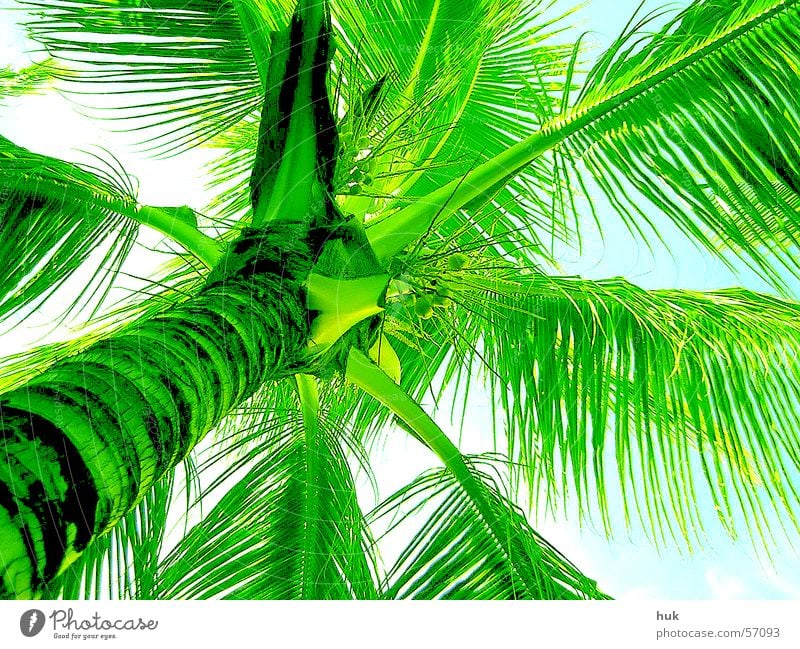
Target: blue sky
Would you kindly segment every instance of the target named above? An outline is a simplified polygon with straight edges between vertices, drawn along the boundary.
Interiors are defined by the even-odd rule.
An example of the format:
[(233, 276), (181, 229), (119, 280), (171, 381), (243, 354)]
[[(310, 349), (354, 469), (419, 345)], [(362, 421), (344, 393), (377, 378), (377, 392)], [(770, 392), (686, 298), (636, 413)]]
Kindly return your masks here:
[[(692, 599), (723, 598), (800, 598), (800, 563), (788, 544), (780, 549), (773, 568), (760, 563), (747, 539), (735, 542), (716, 531), (711, 533), (708, 546), (690, 556), (671, 549), (658, 552), (636, 528), (609, 541), (589, 528), (579, 531), (572, 517), (538, 522), (538, 530), (612, 595), (619, 598)], [(99, 130), (96, 123), (77, 114), (61, 97), (39, 97), (10, 102), (0, 109), (0, 132), (20, 144), (50, 155), (76, 159), (76, 149), (98, 144), (116, 153), (141, 183), (140, 201), (154, 205), (187, 204), (200, 208), (209, 198), (202, 185), (201, 165), (212, 156), (207, 152), (189, 153), (173, 160), (151, 161), (131, 152), (128, 138)], [(674, 230), (668, 232), (666, 245), (656, 245), (649, 251), (636, 242), (612, 215), (604, 219), (605, 242), (590, 228), (584, 231), (585, 250), (580, 256), (566, 252), (561, 260), (565, 271), (593, 278), (623, 276), (646, 288), (672, 287), (707, 289), (738, 285), (764, 291), (765, 284), (748, 272), (736, 274), (684, 241)], [(433, 463), (430, 456), (406, 435), (393, 434), (374, 454), (382, 496), (405, 483)], [(577, 14), (585, 20), (583, 28), (591, 31), (588, 37), (599, 49), (611, 42), (639, 2), (592, 0)], [(0, 64), (22, 65), (30, 48), (13, 24), (14, 16), (4, 11), (0, 15)], [(487, 396), (477, 393), (471, 396), (470, 416), (463, 440), (465, 451), (472, 445), (483, 450), (491, 416)], [(600, 214), (611, 212), (599, 199), (594, 205)], [(449, 420), (444, 416), (438, 418), (444, 429), (451, 428)], [(37, 335), (33, 327), (28, 328), (31, 337)], [(3, 7), (9, 0), (0, 0)]]

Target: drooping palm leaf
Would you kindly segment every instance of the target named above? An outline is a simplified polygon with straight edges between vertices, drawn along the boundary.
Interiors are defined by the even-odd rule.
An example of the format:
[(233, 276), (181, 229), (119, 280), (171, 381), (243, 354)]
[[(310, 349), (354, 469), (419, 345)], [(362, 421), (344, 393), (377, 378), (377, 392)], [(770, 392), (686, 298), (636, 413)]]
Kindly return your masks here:
[(694, 3), (643, 44), (636, 34), (624, 34), (595, 65), (576, 105), (576, 121), (584, 122), (565, 145), (581, 162), (627, 222), (652, 221), (638, 196), (642, 193), (653, 205), (713, 252), (717, 250), (714, 238), (721, 239), (722, 248), (734, 248), (777, 285), (783, 280), (771, 266), (770, 253), (795, 274), (798, 268), (793, 247), (797, 245), (800, 222), (800, 168), (795, 153), (800, 143), (800, 103), (794, 90), (800, 83), (800, 57), (794, 44), (800, 35), (800, 4), (794, 0), (708, 0)]
[[(82, 93), (98, 95), (83, 99), (100, 108), (122, 108), (106, 116), (125, 121), (125, 130), (145, 129), (147, 143), (160, 154), (176, 153), (198, 143), (234, 124), (258, 105), (262, 95), (257, 66), (238, 17), (236, 3), (226, 0), (62, 0), (43, 2), (25, 0), (22, 5), (37, 17), (27, 23), (31, 37), (44, 45), (51, 55), (80, 71), (80, 84), (67, 86), (77, 97)], [(270, 0), (257, 3), (263, 20), (271, 30), (286, 21), (293, 3), (287, 0)], [(113, 91), (114, 103), (110, 106), (98, 96)]]
[[(433, 452), (446, 467), (446, 474), (434, 474), (435, 482), (448, 484), (458, 492), (434, 516), (431, 523), (415, 536), (408, 552), (401, 557), (400, 563), (419, 552), (406, 569), (410, 574), (399, 581), (417, 581), (411, 592), (418, 597), (558, 599), (604, 598), (595, 585), (555, 552), (528, 527), (524, 518), (507, 499), (500, 497), (492, 481), (478, 471), (472, 458), (465, 457), (424, 409), (375, 363), (360, 352), (351, 349), (348, 356), (346, 375), (356, 386), (379, 401), (399, 418), (410, 433)], [(391, 502), (379, 516), (389, 512), (396, 514), (403, 503)], [(403, 591), (403, 585), (388, 587), (389, 596)], [(414, 491), (418, 485), (413, 484), (399, 492), (401, 496)], [(419, 582), (426, 583), (420, 591)]]
[[(701, 292), (674, 290), (645, 291), (621, 279), (598, 282), (539, 275), (519, 281), (524, 290), (495, 295), (486, 320), (476, 324), (482, 329), (480, 351), (466, 366), (486, 365), (492, 400), (506, 428), (510, 455), (522, 463), (534, 494), (562, 498), (573, 488), (580, 511), (587, 512), (596, 501), (608, 530), (612, 526), (607, 518), (608, 466), (615, 466), (625, 516), (636, 515), (658, 540), (690, 541), (702, 532), (705, 515), (700, 500), (708, 492), (721, 523), (732, 533), (741, 528), (740, 513), (751, 536), (767, 540), (775, 527), (797, 527), (798, 493), (794, 485), (800, 464), (800, 445), (794, 432), (800, 427), (800, 377), (795, 360), (800, 339), (800, 308), (794, 303), (740, 289)], [(705, 475), (706, 490), (696, 483), (699, 474)]]
[(522, 512), (500, 489), (495, 479), (487, 471), (489, 464), (480, 469), (484, 458), (469, 458), (468, 463), (475, 477), (484, 487), (496, 517), (503, 523), (504, 535), (497, 536), (464, 490), (450, 473), (440, 469), (427, 472), (380, 504), (369, 516), (372, 525), (388, 527), (388, 534), (378, 541), (385, 542), (393, 536), (411, 539), (387, 575), (383, 597), (393, 599), (606, 599), (595, 582), (584, 575), (557, 550), (531, 528)]
[(263, 414), (261, 425), (232, 445), (227, 443), (218, 454), (231, 458), (231, 452), (254, 435), (261, 438), (265, 423), (275, 430), (258, 447), (234, 459), (211, 488), (216, 488), (237, 471), (247, 470), (247, 474), (229, 489), (214, 508), (183, 538), (164, 560), (159, 570), (158, 592), (160, 597), (173, 598), (328, 599), (375, 598), (373, 558), (369, 554), (370, 540), (356, 497), (355, 489), (343, 447), (342, 431), (322, 416), (315, 423), (306, 416), (305, 423), (294, 414), (273, 411)]
[(5, 261), (0, 269), (0, 318), (5, 318), (26, 306), (39, 303), (51, 295), (97, 250), (104, 251), (98, 267), (80, 295), (88, 299), (98, 291), (102, 295), (131, 248), (137, 232), (138, 223), (127, 216), (134, 211), (136, 201), (130, 179), (112, 165), (106, 170), (70, 163), (32, 152), (0, 136), (0, 254)]
[[(418, 317), (412, 295), (401, 295), (388, 303), (382, 330), (400, 358), (402, 388), (420, 401), (433, 402), (456, 417), (464, 417), (466, 401), (482, 377), (495, 410), (496, 437), (505, 437), (511, 459), (521, 464), (535, 500), (563, 504), (572, 492), (580, 512), (598, 511), (607, 531), (614, 527), (607, 499), (617, 492), (608, 476), (609, 468), (617, 474), (624, 516), (638, 519), (660, 544), (671, 538), (692, 545), (703, 532), (709, 499), (723, 525), (733, 535), (745, 525), (752, 538), (767, 539), (784, 524), (795, 527), (798, 496), (793, 486), (800, 463), (800, 446), (794, 433), (799, 427), (800, 380), (794, 363), (800, 338), (800, 312), (796, 303), (740, 289), (705, 292), (674, 290), (645, 291), (621, 279), (599, 281), (554, 277), (538, 272), (521, 273), (512, 264), (476, 257), (468, 267), (457, 272), (448, 270), (446, 253), (421, 255), (422, 267), (409, 267), (404, 280), (431, 296), (445, 286), (452, 306), (435, 308), (429, 320)], [(343, 390), (339, 405), (368, 439), (375, 439), (389, 418), (377, 402)]]

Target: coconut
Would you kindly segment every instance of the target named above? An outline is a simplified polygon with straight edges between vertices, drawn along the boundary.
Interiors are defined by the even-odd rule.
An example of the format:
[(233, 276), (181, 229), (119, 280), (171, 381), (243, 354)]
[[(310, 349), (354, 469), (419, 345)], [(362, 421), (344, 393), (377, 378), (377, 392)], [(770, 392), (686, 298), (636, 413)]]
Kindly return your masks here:
[(453, 271), (457, 271), (461, 270), (469, 265), (469, 257), (463, 253), (457, 252), (449, 256), (448, 261), (448, 266), (449, 270)]
[(414, 306), (415, 313), (422, 319), (429, 319), (433, 314), (432, 300), (427, 296), (422, 295), (416, 298)]

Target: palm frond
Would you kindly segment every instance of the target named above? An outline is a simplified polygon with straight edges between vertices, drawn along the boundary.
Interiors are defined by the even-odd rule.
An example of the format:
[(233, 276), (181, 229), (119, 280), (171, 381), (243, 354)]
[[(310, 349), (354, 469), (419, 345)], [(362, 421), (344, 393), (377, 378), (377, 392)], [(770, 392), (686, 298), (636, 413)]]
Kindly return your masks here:
[(369, 516), (371, 525), (384, 527), (388, 530), (378, 542), (386, 542), (394, 536), (410, 539), (387, 576), (383, 598), (395, 599), (607, 599), (595, 582), (584, 575), (557, 550), (531, 528), (521, 510), (501, 492), (496, 479), (487, 471), (494, 469), (485, 457), (466, 458), (474, 476), (483, 486), (497, 520), (502, 522), (504, 534), (499, 537), (452, 474), (442, 468), (427, 472), (380, 504)]
[[(294, 414), (268, 412), (260, 418), (260, 424), (233, 444), (223, 443), (218, 455), (199, 467), (202, 472), (223, 457), (232, 459), (203, 497), (207, 497), (233, 476), (246, 469), (247, 473), (225, 492), (216, 506), (182, 538), (160, 565), (158, 587), (160, 598), (200, 598), (217, 597), (255, 599), (372, 599), (376, 597), (374, 558), (370, 555), (371, 541), (357, 499), (338, 424), (321, 415), (315, 426), (310, 424)], [(258, 446), (235, 456), (254, 435), (261, 440)], [(272, 432), (264, 437), (265, 427)]]
[(731, 248), (777, 287), (786, 286), (775, 261), (793, 273), (798, 274), (796, 247), (800, 228), (800, 168), (795, 153), (800, 143), (800, 103), (795, 89), (800, 83), (800, 57), (794, 44), (800, 36), (800, 4), (794, 0), (705, 0), (693, 3), (650, 38), (631, 29), (612, 45), (590, 73), (569, 119), (550, 127), (570, 129), (569, 121), (581, 124), (560, 149), (583, 164), (572, 167), (577, 177), (590, 176), (633, 231), (644, 229), (644, 223), (659, 231), (652, 215), (652, 205), (721, 259)]
[(797, 241), (797, 165), (791, 154), (800, 141), (800, 106), (792, 90), (800, 73), (794, 43), (800, 10), (797, 0), (702, 0), (694, 3), (656, 34), (644, 34), (637, 27), (624, 33), (590, 73), (576, 102), (527, 137), (412, 204), (404, 206), (370, 229), (370, 239), (380, 259), (388, 259), (425, 235), (427, 231), (508, 182), (540, 158), (552, 154), (561, 159), (559, 173), (566, 173), (575, 189), (570, 196), (591, 191), (587, 179), (594, 179), (631, 231), (646, 240), (650, 230), (658, 234), (658, 225), (650, 209), (654, 206), (681, 229), (729, 265), (731, 250), (780, 290), (787, 290), (780, 265), (798, 275), (797, 257), (792, 250)]
[(5, 261), (0, 269), (0, 319), (6, 318), (23, 307), (35, 305), (49, 297), (96, 251), (104, 251), (99, 263), (73, 307), (98, 295), (102, 298), (111, 281), (130, 250), (138, 230), (137, 222), (125, 216), (136, 206), (135, 191), (129, 178), (113, 163), (102, 169), (86, 165), (81, 166), (32, 152), (0, 136), (0, 254)]
[(56, 73), (65, 73), (64, 69), (51, 59), (47, 59), (16, 70), (8, 66), (0, 67), (0, 102), (5, 98), (17, 97), (38, 92), (47, 87), (53, 80)]
[[(430, 155), (431, 165), (420, 164), (421, 169), (411, 176), (413, 186), (407, 195), (424, 197), (452, 180), (460, 178), (479, 164), (496, 156), (559, 114), (563, 97), (575, 86), (570, 80), (583, 47), (557, 43), (557, 38), (569, 13), (551, 15), (552, 3), (536, 1), (509, 3), (515, 7), (492, 42), (485, 47), (474, 75), (469, 81), (469, 93), (460, 104), (451, 128), (436, 140), (435, 155)], [(485, 232), (488, 240), (498, 233), (511, 234), (497, 247), (505, 252), (527, 259), (538, 257), (550, 258), (553, 241), (577, 244), (578, 224), (572, 188), (568, 185), (562, 157), (547, 154), (537, 159), (506, 184), (493, 188), (468, 205), (467, 209), (437, 223), (437, 232), (446, 238), (458, 233), (455, 242), (462, 245), (473, 240), (475, 232)]]
[[(396, 415), (408, 432), (435, 454), (446, 468), (445, 474), (434, 474), (436, 483), (446, 482), (456, 489), (455, 503), (447, 501), (433, 516), (433, 521), (413, 537), (409, 551), (401, 555), (400, 564), (415, 554), (401, 582), (414, 581), (413, 596), (428, 598), (448, 597), (479, 598), (573, 599), (604, 596), (597, 591), (596, 585), (555, 553), (527, 525), (525, 520), (508, 500), (500, 497), (492, 481), (478, 471), (472, 458), (465, 457), (428, 413), (373, 361), (359, 351), (350, 350), (345, 377)], [(397, 514), (405, 503), (394, 503), (391, 498), (388, 513)], [(399, 492), (415, 491), (416, 482)], [(430, 494), (425, 494), (421, 504), (430, 504)], [(388, 588), (389, 596), (397, 588), (396, 584)], [(421, 581), (426, 585), (421, 590), (417, 588)]]
[[(796, 303), (742, 289), (711, 291), (662, 290), (646, 291), (622, 279), (596, 281), (526, 272), (494, 258), (475, 258), (466, 269), (448, 272), (445, 252), (422, 255), (423, 266), (403, 276), (418, 294), (434, 295), (445, 286), (451, 306), (434, 308), (432, 316), (424, 320), (415, 312), (413, 295), (401, 295), (388, 301), (382, 330), (398, 353), (402, 370), (401, 387), (420, 401), (432, 402), (463, 422), (468, 396), (483, 383), (494, 409), (495, 439), (505, 439), (508, 454), (527, 481), (533, 503), (565, 507), (571, 494), (581, 514), (598, 513), (607, 532), (616, 527), (610, 511), (621, 511), (626, 522), (636, 519), (659, 546), (674, 541), (692, 547), (716, 518), (731, 536), (742, 532), (767, 545), (781, 527), (791, 531), (798, 525), (796, 477), (800, 464), (800, 446), (793, 432), (800, 427), (800, 378), (795, 365), (800, 342), (800, 307)], [(343, 389), (338, 406), (367, 440), (376, 440), (390, 418), (377, 401)], [(620, 508), (609, 506), (610, 499), (620, 500)]]
[(475, 325), (482, 329), (480, 358), (458, 359), (468, 366), (484, 365), (493, 403), (506, 428), (509, 454), (523, 466), (534, 496), (563, 499), (571, 489), (583, 514), (597, 504), (607, 530), (613, 527), (608, 518), (609, 466), (616, 468), (624, 516), (638, 516), (657, 542), (690, 542), (701, 534), (707, 517), (701, 501), (709, 496), (721, 523), (732, 535), (744, 525), (755, 540), (768, 542), (775, 527), (797, 528), (798, 494), (794, 486), (800, 463), (800, 445), (794, 433), (800, 426), (800, 377), (796, 360), (800, 339), (800, 305), (742, 289), (701, 292), (678, 290), (645, 291), (623, 280), (594, 281), (539, 275), (520, 279), (520, 289), (494, 297), (497, 310)]
[[(143, 131), (143, 143), (158, 154), (174, 154), (196, 145), (237, 122), (259, 105), (262, 95), (257, 67), (241, 25), (234, 2), (230, 0), (60, 0), (44, 2), (24, 0), (23, 5), (33, 17), (26, 25), (32, 38), (42, 44), (53, 58), (67, 62), (80, 75), (63, 79), (65, 89), (99, 109), (114, 109), (104, 116), (123, 122), (125, 131)], [(257, 3), (266, 28), (275, 29), (287, 19), (293, 3), (288, 0), (271, 0)], [(114, 102), (111, 106), (101, 96), (113, 92)]]
[[(551, 43), (561, 18), (546, 18), (549, 3), (525, 0), (501, 4), (490, 2), (473, 3), (465, 13), (465, 3), (443, 0), (404, 4), (388, 0), (361, 5), (344, 4), (333, 11), (340, 28), (340, 56), (336, 62), (341, 79), (337, 87), (346, 111), (341, 127), (344, 158), (339, 179), (343, 194), (353, 194), (343, 199), (344, 211), (380, 216), (456, 178), (514, 143), (558, 113), (573, 47)], [(542, 188), (555, 189), (562, 198), (567, 190), (554, 173), (552, 160), (541, 159), (491, 200), (474, 204), (470, 213), (476, 230), (515, 229), (522, 223), (531, 228), (525, 234), (539, 244), (543, 238), (570, 236), (561, 199), (540, 198)], [(373, 86), (383, 79), (382, 94), (374, 109), (362, 115), (361, 109)], [(462, 214), (454, 222), (442, 224), (450, 233), (465, 221)]]

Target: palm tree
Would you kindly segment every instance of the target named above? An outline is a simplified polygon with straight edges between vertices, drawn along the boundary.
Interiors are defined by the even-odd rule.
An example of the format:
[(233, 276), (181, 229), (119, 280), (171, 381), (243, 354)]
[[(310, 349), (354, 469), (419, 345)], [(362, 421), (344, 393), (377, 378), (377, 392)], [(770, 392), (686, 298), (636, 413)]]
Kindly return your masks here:
[[(598, 586), (533, 529), (519, 504), (575, 497), (581, 515), (598, 514), (608, 532), (615, 526), (607, 494), (622, 493), (625, 519), (637, 517), (657, 543), (697, 544), (714, 517), (733, 535), (743, 525), (756, 543), (770, 545), (775, 531), (797, 532), (800, 306), (791, 299), (790, 282), (798, 276), (800, 102), (798, 98), (800, 10), (797, 0), (697, 0), (676, 15), (637, 13), (623, 33), (587, 72), (581, 68), (582, 44), (557, 44), (564, 19), (538, 0), (323, 1), (319, 0), (25, 0), (29, 33), (59, 63), (0, 77), (4, 92), (23, 92), (49, 78), (91, 96), (112, 91), (115, 115), (125, 117), (155, 155), (171, 155), (203, 144), (225, 150), (208, 174), (219, 196), (204, 214), (187, 206), (141, 206), (131, 180), (112, 157), (82, 166), (47, 157), (0, 138), (1, 223), (0, 313), (5, 322), (21, 322), (91, 263), (92, 275), (65, 315), (91, 311), (85, 334), (9, 356), (0, 374), (3, 466), (0, 470), (0, 595), (6, 597), (77, 596), (292, 598), (605, 598)], [(656, 211), (726, 264), (740, 259), (774, 286), (777, 296), (743, 290), (643, 290), (622, 279), (595, 281), (558, 274), (555, 246), (580, 244), (579, 215), (599, 191), (631, 231), (645, 239), (657, 235)], [(392, 422), (433, 452), (441, 463), (366, 513), (358, 503), (354, 470)], [(505, 452), (466, 456), (421, 405), (426, 395), (473, 388), (480, 380), (495, 403), (495, 443)], [(142, 225), (161, 231), (181, 248), (148, 287), (110, 309), (108, 299)], [(181, 482), (189, 492), (198, 473), (210, 483), (198, 493), (212, 508), (168, 548), (167, 518)], [(380, 542), (397, 530), (406, 546), (388, 569), (381, 563)], [(193, 451), (205, 437), (214, 452), (198, 466)], [(613, 215), (593, 214), (600, 227)]]

